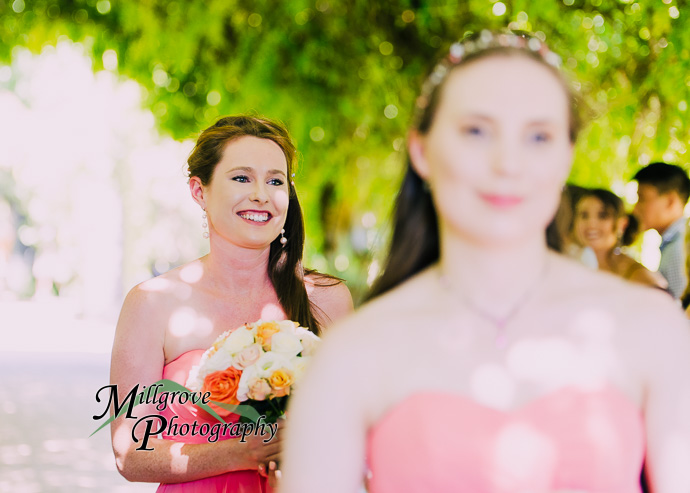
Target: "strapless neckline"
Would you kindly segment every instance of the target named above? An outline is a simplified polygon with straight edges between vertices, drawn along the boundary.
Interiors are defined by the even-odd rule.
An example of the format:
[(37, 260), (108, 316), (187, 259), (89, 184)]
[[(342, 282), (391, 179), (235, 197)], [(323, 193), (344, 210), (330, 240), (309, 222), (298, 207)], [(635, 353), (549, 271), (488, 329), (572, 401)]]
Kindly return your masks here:
[(164, 368), (176, 362), (187, 355), (193, 353), (201, 352), (203, 356), (203, 353), (208, 349), (192, 349), (184, 352), (180, 354), (174, 359), (170, 361), (164, 365)]
[(528, 491), (579, 490), (595, 493), (640, 493), (639, 480), (645, 448), (644, 423), (641, 411), (631, 398), (612, 384), (595, 388), (565, 386), (546, 393), (513, 409), (503, 410), (485, 405), (465, 395), (435, 390), (422, 390), (411, 393), (388, 410), (370, 429), (367, 440), (367, 455), (372, 474), (371, 493), (404, 493), (418, 491), (458, 491), (478, 493), (512, 493)]
[(487, 412), (502, 415), (519, 415), (552, 399), (562, 397), (567, 394), (605, 395), (613, 397), (621, 403), (625, 404), (636, 411), (642, 420), (642, 413), (632, 398), (612, 384), (607, 384), (589, 389), (583, 386), (573, 385), (565, 385), (543, 393), (532, 399), (509, 409), (502, 409), (479, 402), (466, 395), (449, 391), (425, 389), (412, 392), (389, 408), (379, 419), (377, 423), (384, 421), (388, 416), (401, 408), (409, 401), (416, 401), (420, 399), (447, 399), (461, 401), (468, 405), (478, 407)]

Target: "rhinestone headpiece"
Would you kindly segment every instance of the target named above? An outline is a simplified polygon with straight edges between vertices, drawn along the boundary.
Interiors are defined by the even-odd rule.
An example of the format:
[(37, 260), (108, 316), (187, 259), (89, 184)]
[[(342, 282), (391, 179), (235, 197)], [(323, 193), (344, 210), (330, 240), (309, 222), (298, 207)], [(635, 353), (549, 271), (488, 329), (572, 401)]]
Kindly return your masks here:
[(511, 48), (527, 50), (538, 55), (548, 64), (557, 69), (561, 69), (562, 63), (560, 56), (550, 50), (544, 41), (525, 32), (504, 31), (494, 32), (487, 30), (483, 30), (477, 35), (472, 35), (461, 41), (452, 44), (447, 55), (436, 65), (422, 86), (420, 96), (416, 99), (415, 114), (415, 124), (419, 124), (424, 111), (430, 103), (431, 96), (436, 88), (441, 84), (452, 68), (471, 55), (493, 48)]

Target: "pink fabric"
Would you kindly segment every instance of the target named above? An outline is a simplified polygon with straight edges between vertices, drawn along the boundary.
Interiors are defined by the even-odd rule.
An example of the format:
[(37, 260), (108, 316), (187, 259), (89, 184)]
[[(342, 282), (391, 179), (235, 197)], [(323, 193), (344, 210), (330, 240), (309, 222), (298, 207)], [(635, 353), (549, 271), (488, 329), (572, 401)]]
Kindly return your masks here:
[[(162, 484), (157, 488), (157, 493), (262, 493), (270, 491), (265, 479), (257, 471), (249, 470), (236, 471), (194, 481), (171, 484)], [(211, 426), (219, 422), (213, 416), (189, 403), (182, 405), (175, 401), (172, 406), (168, 406), (161, 414), (170, 422), (174, 416), (178, 416), (174, 423), (180, 425), (186, 423), (190, 424), (196, 420), (199, 427), (206, 422)], [(194, 350), (184, 353), (164, 367), (162, 378), (171, 380), (184, 385), (192, 367), (199, 362), (205, 350)], [(165, 439), (188, 443), (206, 443), (209, 435), (184, 436), (176, 435), (164, 436)], [(220, 436), (219, 440), (232, 439), (229, 430), (226, 434)], [(231, 415), (225, 422), (237, 421), (237, 415)]]
[(544, 396), (512, 412), (504, 412), (481, 405), (464, 396), (437, 392), (416, 393), (404, 400), (383, 417), (370, 432), (368, 439), (368, 459), (372, 473), (369, 492), (374, 493), (402, 493), (428, 491), (446, 491), (480, 493), (546, 492), (560, 490), (585, 491), (589, 493), (641, 493), (639, 481), (645, 450), (644, 426), (641, 415), (635, 404), (619, 391), (610, 386), (594, 391), (567, 387)]

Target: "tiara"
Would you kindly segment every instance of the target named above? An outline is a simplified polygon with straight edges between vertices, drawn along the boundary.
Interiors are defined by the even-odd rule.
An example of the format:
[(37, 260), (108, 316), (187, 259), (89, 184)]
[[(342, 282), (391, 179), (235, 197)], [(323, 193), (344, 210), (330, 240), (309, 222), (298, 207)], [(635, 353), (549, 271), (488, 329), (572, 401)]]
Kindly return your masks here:
[(530, 51), (540, 56), (548, 64), (559, 70), (562, 65), (561, 57), (549, 49), (545, 42), (525, 32), (503, 31), (496, 33), (483, 29), (478, 35), (470, 35), (464, 40), (452, 44), (447, 55), (436, 65), (422, 86), (420, 95), (416, 101), (416, 114), (415, 123), (419, 123), (423, 112), (428, 106), (434, 90), (441, 84), (452, 68), (470, 56), (483, 51), (494, 48), (512, 48)]

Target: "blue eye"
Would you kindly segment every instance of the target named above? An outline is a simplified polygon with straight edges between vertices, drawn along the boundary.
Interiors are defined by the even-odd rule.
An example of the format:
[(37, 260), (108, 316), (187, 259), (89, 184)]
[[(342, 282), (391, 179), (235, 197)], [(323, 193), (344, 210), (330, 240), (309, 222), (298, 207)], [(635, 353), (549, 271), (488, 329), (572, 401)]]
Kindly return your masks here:
[(269, 180), (269, 184), (276, 186), (282, 186), (284, 182), (281, 180), (277, 178), (272, 178), (274, 179)]
[(531, 136), (531, 140), (534, 142), (541, 143), (547, 142), (550, 140), (550, 136), (545, 132), (537, 132)]
[(247, 176), (243, 175), (240, 175), (233, 177), (232, 180), (242, 183), (247, 183), (249, 180)]
[(468, 126), (463, 129), (463, 132), (468, 135), (473, 136), (483, 136), (485, 133), (483, 129), (477, 126)]

